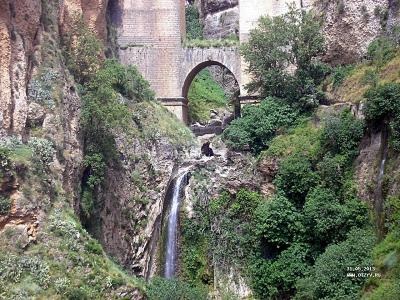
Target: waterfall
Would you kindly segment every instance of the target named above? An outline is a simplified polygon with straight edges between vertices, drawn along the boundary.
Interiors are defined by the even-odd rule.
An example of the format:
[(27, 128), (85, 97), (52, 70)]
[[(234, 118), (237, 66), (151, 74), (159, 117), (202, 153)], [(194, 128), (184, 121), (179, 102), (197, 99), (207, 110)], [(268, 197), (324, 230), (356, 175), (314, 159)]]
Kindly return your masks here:
[(187, 171), (179, 175), (173, 182), (172, 200), (171, 205), (170, 213), (168, 218), (167, 233), (166, 247), (165, 264), (165, 277), (170, 278), (174, 277), (176, 265), (177, 249), (177, 234), (179, 206), (181, 198), (181, 193), (182, 189), (186, 183)]
[(384, 174), (386, 161), (388, 154), (388, 136), (387, 128), (383, 128), (381, 135), (381, 159), (378, 172), (377, 179), (377, 184), (375, 190), (374, 196), (375, 204), (374, 202), (375, 209), (377, 216), (377, 223), (378, 231), (381, 235), (384, 227), (383, 204), (384, 206), (383, 184)]

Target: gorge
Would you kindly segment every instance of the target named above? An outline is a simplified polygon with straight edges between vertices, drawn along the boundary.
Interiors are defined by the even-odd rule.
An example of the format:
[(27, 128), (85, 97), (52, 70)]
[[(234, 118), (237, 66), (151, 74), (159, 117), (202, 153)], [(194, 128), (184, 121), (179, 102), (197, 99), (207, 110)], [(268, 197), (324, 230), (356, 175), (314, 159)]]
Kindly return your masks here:
[(0, 0), (0, 299), (384, 299), (400, 299), (400, 175), (399, 168), (400, 134), (400, 93), (399, 2), (384, 0), (291, 1), (281, 0), (138, 0)]

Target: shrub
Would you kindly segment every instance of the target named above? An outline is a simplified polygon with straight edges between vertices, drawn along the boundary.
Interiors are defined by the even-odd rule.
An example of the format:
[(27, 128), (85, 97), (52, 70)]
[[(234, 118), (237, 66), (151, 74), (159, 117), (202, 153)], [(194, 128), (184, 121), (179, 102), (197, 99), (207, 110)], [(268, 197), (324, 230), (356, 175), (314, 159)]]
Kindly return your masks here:
[(43, 288), (47, 288), (50, 282), (49, 268), (47, 264), (38, 257), (22, 256), (18, 256), (11, 254), (6, 255), (8, 256), (0, 255), (0, 270), (3, 270), (0, 273), (0, 281), (11, 281), (15, 283), (21, 282), (25, 278), (28, 276), (31, 276), (34, 282), (38, 284)]
[(287, 158), (281, 162), (277, 175), (274, 182), (278, 190), (282, 191), (288, 198), (291, 201), (299, 208), (302, 207), (305, 198), (309, 190), (316, 185), (318, 179), (316, 173), (313, 172), (312, 166), (310, 162), (307, 158), (302, 155), (292, 155)]
[(0, 179), (3, 174), (4, 173), (10, 170), (12, 166), (12, 162), (10, 158), (10, 150), (6, 148), (4, 148), (1, 144), (0, 146)]
[(83, 289), (79, 288), (72, 288), (68, 291), (67, 296), (68, 300), (86, 300), (90, 299), (87, 294)]
[(89, 154), (85, 155), (83, 162), (84, 167), (86, 168), (88, 177), (86, 183), (91, 190), (92, 188), (92, 190), (104, 180), (104, 174), (106, 166), (105, 161), (104, 163), (104, 158), (101, 154), (97, 153), (93, 153), (95, 154)]
[(260, 203), (255, 212), (253, 228), (256, 236), (265, 240), (269, 244), (278, 248), (284, 248), (293, 242), (302, 238), (304, 231), (302, 223), (302, 219), (300, 214), (289, 200), (282, 196), (276, 196), (269, 201)]
[(333, 87), (336, 88), (340, 86), (344, 81), (351, 73), (354, 69), (354, 66), (352, 65), (348, 65), (344, 66), (340, 66), (334, 69), (332, 73)]
[(83, 84), (89, 81), (99, 69), (101, 64), (103, 51), (103, 46), (100, 41), (85, 23), (82, 16), (74, 15), (71, 22), (71, 28), (67, 35), (64, 38), (64, 44), (65, 48), (64, 51), (66, 58), (68, 68), (74, 76), (76, 81)]
[(368, 69), (369, 70), (366, 70), (362, 79), (361, 78), (361, 83), (365, 85), (376, 86), (378, 82), (379, 78), (379, 76), (376, 70), (372, 70)]
[(368, 230), (354, 229), (347, 235), (347, 239), (341, 243), (328, 246), (323, 254), (318, 257), (309, 275), (303, 278), (299, 279), (296, 285), (297, 291), (295, 299), (313, 300), (322, 299), (357, 299), (361, 287), (366, 280), (366, 277), (357, 276), (353, 277), (346, 276), (348, 267), (357, 267), (372, 266), (371, 251), (375, 241), (374, 234)]
[(91, 253), (101, 255), (103, 252), (102, 247), (97, 240), (91, 239), (86, 243), (85, 248), (86, 250)]
[(336, 192), (340, 191), (345, 178), (346, 173), (349, 167), (348, 162), (348, 157), (343, 155), (337, 155), (333, 156), (329, 153), (324, 156), (322, 160), (318, 162), (317, 167), (317, 172), (321, 181), (323, 185)]
[(28, 146), (32, 149), (34, 156), (33, 156), (35, 160), (39, 160), (43, 165), (47, 165), (54, 160), (53, 159), (53, 158), (55, 154), (54, 144), (49, 140), (45, 139), (32, 137), (28, 142)]
[(400, 84), (396, 83), (387, 83), (368, 90), (365, 95), (366, 99), (367, 99), (365, 107), (365, 115), (366, 119), (371, 125), (376, 126), (389, 125), (391, 130), (393, 148), (398, 151), (400, 150)]
[(52, 69), (44, 69), (37, 78), (31, 80), (28, 86), (27, 94), (30, 100), (38, 103), (47, 107), (51, 109), (55, 107), (55, 102), (53, 97), (54, 87), (54, 82), (59, 76), (58, 72)]
[(359, 199), (348, 199), (343, 205), (340, 200), (331, 190), (320, 187), (316, 187), (308, 194), (304, 208), (304, 212), (305, 223), (307, 227), (309, 236), (317, 241), (316, 244), (323, 247), (332, 242), (336, 242), (341, 241), (353, 226), (361, 227), (367, 223), (368, 219), (368, 209)]
[(144, 79), (135, 66), (131, 66), (125, 67), (115, 60), (105, 60), (101, 67), (94, 75), (88, 83), (87, 88), (89, 92), (101, 92), (101, 89), (109, 89), (114, 98), (116, 97), (119, 92), (125, 99), (121, 99), (129, 103), (133, 103), (137, 102), (154, 100), (154, 93), (151, 89), (149, 83)]
[(187, 39), (189, 40), (198, 39), (202, 39), (203, 37), (203, 29), (200, 21), (200, 17), (199, 12), (196, 6), (194, 5), (187, 5), (185, 10), (186, 16), (186, 31)]
[(395, 55), (396, 47), (395, 43), (390, 39), (386, 37), (379, 37), (373, 41), (368, 47), (367, 54), (368, 52), (368, 59), (374, 62), (378, 67), (382, 67), (385, 63), (392, 59)]
[[(131, 114), (128, 107), (129, 103), (153, 99), (154, 93), (150, 90), (149, 85), (137, 71), (134, 67), (125, 68), (114, 60), (107, 60), (102, 67), (92, 78), (84, 90), (81, 121), (83, 128), (85, 140), (85, 153), (90, 155), (101, 154), (106, 162), (115, 155), (115, 141), (113, 135), (113, 130), (120, 128), (126, 128), (131, 121)], [(122, 100), (120, 95), (124, 96)]]
[(8, 197), (6, 197), (0, 196), (0, 215), (4, 215), (9, 213), (10, 212), (12, 203), (10, 198)]
[(325, 120), (324, 124), (324, 128), (321, 137), (321, 142), (325, 149), (333, 154), (341, 154), (349, 156), (349, 158), (353, 158), (358, 152), (358, 147), (362, 137), (364, 133), (364, 125), (362, 121), (357, 119), (351, 115), (350, 111), (345, 110), (338, 116), (331, 116)]
[(368, 90), (365, 95), (366, 99), (365, 114), (366, 120), (375, 123), (381, 123), (386, 119), (387, 121), (394, 118), (398, 115), (398, 108), (400, 104), (400, 84), (396, 83), (387, 83)]
[(148, 286), (147, 292), (147, 296), (149, 300), (170, 300), (174, 299), (179, 300), (196, 300), (207, 299), (207, 295), (206, 291), (193, 287), (176, 279), (166, 279), (157, 277), (152, 279)]
[(295, 154), (301, 154), (312, 159), (317, 157), (320, 150), (320, 139), (321, 129), (315, 126), (312, 122), (307, 119), (303, 120), (305, 121), (300, 121), (296, 127), (288, 129), (288, 133), (280, 135), (276, 137), (272, 140), (268, 149), (262, 154), (282, 158)]
[(94, 208), (94, 199), (93, 190), (89, 188), (84, 188), (81, 198), (81, 200), (80, 204), (83, 214), (83, 216), (87, 219), (89, 219), (91, 216), (93, 212)]
[(279, 129), (284, 128), (294, 123), (296, 119), (297, 114), (290, 106), (279, 100), (271, 98), (267, 98), (261, 102), (261, 104), (257, 106), (246, 106), (243, 110), (242, 117), (233, 121), (229, 127), (223, 132), (223, 137), (226, 141), (227, 145), (237, 150), (241, 150), (250, 149), (252, 152), (257, 153), (266, 148)]
[(251, 281), (253, 288), (259, 299), (289, 299), (294, 293), (294, 285), (298, 279), (304, 277), (309, 268), (307, 261), (309, 249), (308, 245), (299, 243), (294, 243), (286, 250), (282, 251), (275, 261), (273, 261), (261, 258), (256, 259), (251, 265), (250, 270)]

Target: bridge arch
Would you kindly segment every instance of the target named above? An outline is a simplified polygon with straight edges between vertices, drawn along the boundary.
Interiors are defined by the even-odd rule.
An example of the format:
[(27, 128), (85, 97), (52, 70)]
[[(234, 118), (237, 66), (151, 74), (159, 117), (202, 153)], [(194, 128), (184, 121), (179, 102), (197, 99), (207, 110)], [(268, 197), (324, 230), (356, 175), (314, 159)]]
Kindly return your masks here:
[(187, 73), (183, 82), (182, 91), (182, 97), (187, 100), (189, 90), (192, 83), (197, 74), (204, 69), (211, 66), (218, 66), (227, 70), (232, 74), (236, 81), (239, 87), (239, 82), (234, 73), (228, 67), (218, 61), (208, 60), (200, 63)]
[[(240, 104), (239, 100), (240, 90), (240, 84), (234, 73), (227, 66), (222, 63), (218, 61), (210, 60), (205, 61), (201, 62), (192, 69), (185, 75), (185, 79), (183, 80), (182, 91), (183, 107), (184, 105), (183, 115), (183, 119), (185, 123), (189, 125), (189, 111), (190, 105), (188, 96), (190, 88), (195, 78), (200, 72), (208, 67), (215, 66), (221, 67), (225, 71), (232, 76), (235, 81), (235, 90), (233, 94), (231, 94), (231, 100), (234, 100), (231, 104), (233, 108), (233, 115), (236, 116), (240, 115)], [(237, 103), (235, 100), (236, 97)]]
[(240, 55), (237, 47), (223, 47), (219, 48), (183, 48), (183, 63), (181, 68), (180, 81), (181, 89), (180, 96), (182, 100), (182, 119), (188, 124), (188, 95), (190, 87), (197, 74), (204, 69), (211, 66), (218, 66), (226, 70), (232, 74), (239, 88), (241, 87), (240, 77), (241, 73), (240, 62)]

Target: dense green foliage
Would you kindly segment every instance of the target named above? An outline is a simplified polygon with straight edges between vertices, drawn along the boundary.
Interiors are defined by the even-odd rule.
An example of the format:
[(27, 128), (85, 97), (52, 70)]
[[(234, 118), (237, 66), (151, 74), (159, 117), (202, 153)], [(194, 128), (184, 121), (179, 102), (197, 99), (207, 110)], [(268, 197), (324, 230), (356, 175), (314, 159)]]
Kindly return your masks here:
[(147, 293), (146, 293), (149, 300), (198, 300), (207, 299), (207, 295), (205, 291), (192, 287), (186, 283), (180, 281), (176, 279), (166, 279), (158, 277), (153, 278), (148, 286)]
[(188, 40), (198, 39), (202, 39), (203, 37), (203, 29), (202, 25), (200, 21), (200, 17), (199, 12), (196, 6), (192, 4), (193, 5), (187, 5), (186, 8), (185, 12), (186, 16), (186, 36)]
[(365, 95), (367, 102), (366, 100), (365, 112), (366, 120), (373, 126), (389, 126), (391, 131), (392, 145), (395, 150), (400, 151), (400, 84), (396, 83), (388, 83), (369, 89)]
[(103, 46), (99, 39), (95, 35), (87, 26), (84, 21), (82, 16), (78, 15), (74, 15), (71, 24), (71, 28), (67, 35), (64, 38), (64, 53), (68, 68), (74, 76), (76, 82), (83, 84), (91, 79), (100, 67), (101, 63), (101, 59), (103, 56)]
[(286, 198), (281, 196), (278, 196), (271, 199), (267, 202), (260, 203), (255, 211), (254, 218), (254, 232), (256, 236), (262, 238), (267, 244), (276, 248), (284, 248), (296, 241), (299, 241), (304, 233), (304, 228), (302, 224), (302, 218), (300, 213), (296, 209), (294, 205)]
[(381, 67), (395, 56), (396, 46), (392, 39), (391, 39), (387, 37), (380, 37), (371, 42), (371, 43), (368, 47), (368, 59), (374, 62), (377, 66), (377, 67)]
[(3, 215), (8, 214), (11, 208), (11, 199), (8, 197), (6, 197), (0, 196), (0, 215)]
[(275, 17), (263, 17), (259, 19), (258, 27), (251, 31), (249, 41), (242, 48), (242, 53), (249, 66), (248, 70), (252, 77), (252, 81), (246, 88), (253, 93), (260, 93), (261, 97), (267, 97), (259, 107), (244, 108), (243, 117), (234, 121), (224, 135), (228, 145), (237, 150), (249, 149), (256, 153), (268, 147), (269, 142), (276, 134), (278, 130), (292, 125), (299, 114), (306, 113), (315, 108), (324, 97), (318, 86), (330, 69), (317, 60), (324, 50), (324, 43), (319, 22), (311, 12), (305, 12), (290, 6), (289, 12), (281, 16)]
[(117, 130), (123, 129), (127, 130), (132, 119), (132, 105), (138, 102), (154, 99), (154, 94), (149, 85), (134, 66), (124, 67), (115, 60), (102, 60), (102, 47), (101, 43), (80, 17), (75, 15), (70, 33), (64, 41), (67, 64), (76, 81), (80, 83), (80, 91), (82, 102), (81, 122), (84, 139), (84, 162), (85, 170), (82, 185), (82, 195), (81, 208), (84, 219), (89, 219), (95, 207), (95, 191), (103, 181), (105, 166), (115, 158), (115, 141), (114, 136)]
[(296, 207), (300, 208), (303, 206), (304, 200), (308, 192), (317, 182), (317, 177), (315, 173), (313, 173), (312, 165), (308, 158), (304, 156), (300, 155), (291, 155), (281, 163), (278, 173), (274, 182), (277, 188), (281, 190), (287, 197), (293, 201)]
[(373, 232), (356, 228), (349, 232), (346, 240), (340, 243), (331, 245), (326, 248), (324, 253), (317, 258), (313, 267), (305, 277), (299, 279), (296, 285), (297, 290), (296, 299), (312, 300), (323, 299), (355, 299), (359, 298), (360, 288), (366, 280), (362, 277), (346, 277), (348, 267), (359, 267), (363, 268), (372, 266), (372, 259), (370, 255), (375, 239)]
[(349, 156), (350, 159), (354, 157), (358, 152), (358, 146), (364, 133), (364, 125), (361, 120), (357, 120), (353, 117), (349, 111), (345, 111), (339, 116), (332, 116), (328, 118), (325, 122), (325, 126), (321, 138), (322, 146), (332, 155), (342, 154)]
[[(367, 206), (358, 199), (353, 188), (353, 161), (358, 152), (358, 147), (363, 135), (364, 125), (346, 110), (340, 113), (329, 116), (325, 119), (321, 128), (316, 128), (312, 122), (300, 121), (296, 127), (274, 138), (275, 130), (268, 138), (268, 144), (260, 147), (270, 147), (259, 159), (264, 159), (272, 156), (280, 158), (279, 169), (274, 182), (277, 190), (275, 196), (265, 199), (255, 192), (240, 190), (235, 196), (223, 192), (217, 200), (195, 202), (193, 219), (183, 221), (183, 232), (184, 246), (193, 245), (190, 251), (183, 250), (183, 278), (195, 286), (202, 285), (210, 285), (210, 265), (218, 266), (219, 271), (234, 266), (246, 276), (258, 299), (287, 299), (295, 297), (302, 299), (335, 299), (348, 293), (350, 299), (354, 299), (366, 278), (346, 278), (347, 266), (364, 264), (371, 265), (371, 251), (374, 241), (372, 234), (366, 231), (370, 223)], [(285, 111), (285, 106), (278, 106), (276, 101), (262, 102), (260, 106), (251, 108), (253, 112), (270, 105), (268, 113), (258, 113), (259, 118), (277, 118), (270, 123), (278, 123), (280, 114)], [(342, 264), (337, 262), (338, 256), (343, 251), (347, 251)], [(358, 235), (365, 246), (353, 241)], [(323, 264), (336, 269), (329, 273)], [(254, 116), (253, 123), (260, 121)], [(327, 272), (321, 278), (321, 271)], [(292, 110), (286, 106), (291, 115)], [(196, 182), (202, 179), (195, 177)], [(258, 123), (253, 128), (259, 128)], [(264, 127), (265, 132), (270, 128)], [(200, 195), (205, 192), (197, 191)], [(296, 119), (294, 113), (291, 118)]]
[(194, 79), (191, 84), (188, 95), (189, 107), (189, 119), (191, 123), (200, 122), (207, 122), (210, 118), (210, 110), (217, 110), (220, 108), (227, 107), (228, 103), (228, 98), (221, 86), (214, 80), (209, 70), (206, 69), (199, 72)]
[[(308, 146), (308, 150), (303, 144), (294, 144), (295, 148), (282, 160), (275, 182), (278, 194), (284, 194), (286, 198), (279, 196), (259, 205), (253, 227), (265, 229), (256, 231), (253, 234), (261, 240), (250, 263), (252, 266), (250, 276), (253, 287), (260, 299), (279, 299), (296, 296), (300, 299), (307, 299), (304, 293), (313, 299), (322, 299), (312, 295), (309, 290), (296, 293), (298, 286), (302, 286), (301, 278), (306, 278), (323, 267), (318, 263), (325, 256), (330, 256), (330, 247), (340, 246), (352, 228), (364, 228), (369, 222), (367, 207), (355, 195), (351, 187), (351, 163), (357, 150), (363, 131), (363, 125), (353, 118), (348, 111), (336, 116), (332, 116), (325, 121), (320, 135), (311, 135), (304, 130), (304, 125), (299, 125), (301, 129), (296, 131), (301, 135), (319, 139)], [(372, 243), (367, 247), (350, 255), (346, 264), (355, 264), (368, 260)], [(337, 285), (342, 286), (352, 282), (352, 292), (358, 292), (363, 281), (352, 281), (343, 276), (336, 276)], [(342, 168), (342, 177), (336, 181), (335, 188), (331, 189), (330, 179), (337, 168)], [(278, 137), (270, 144), (273, 150), (271, 154), (276, 153), (278, 147), (284, 140)], [(331, 299), (340, 295), (341, 291), (332, 289), (323, 296)], [(308, 281), (308, 288), (319, 290), (318, 281), (314, 279)], [(346, 270), (345, 266), (337, 266), (337, 274), (345, 274)], [(291, 267), (292, 272), (285, 275), (286, 265)], [(340, 126), (332, 126), (337, 119)], [(332, 143), (331, 137), (337, 137), (336, 142)], [(340, 137), (349, 136), (351, 141)], [(331, 266), (336, 262), (332, 259)], [(297, 250), (302, 249), (301, 255)], [(299, 137), (295, 139), (303, 140)]]
[(261, 17), (257, 28), (251, 31), (248, 43), (243, 46), (242, 53), (249, 65), (248, 69), (253, 80), (248, 86), (249, 92), (260, 92), (263, 97), (269, 96), (282, 98), (303, 110), (307, 110), (318, 105), (321, 95), (317, 87), (327, 69), (316, 59), (324, 50), (324, 42), (319, 22), (311, 12), (305, 12), (290, 6), (289, 12), (281, 16), (275, 17)]
[(267, 98), (257, 106), (246, 106), (243, 110), (241, 118), (234, 120), (228, 128), (224, 132), (223, 136), (227, 143), (227, 145), (237, 150), (241, 150), (250, 149), (252, 152), (257, 153), (269, 146), (269, 143), (279, 130), (293, 124), (298, 114), (287, 104), (275, 98)]

